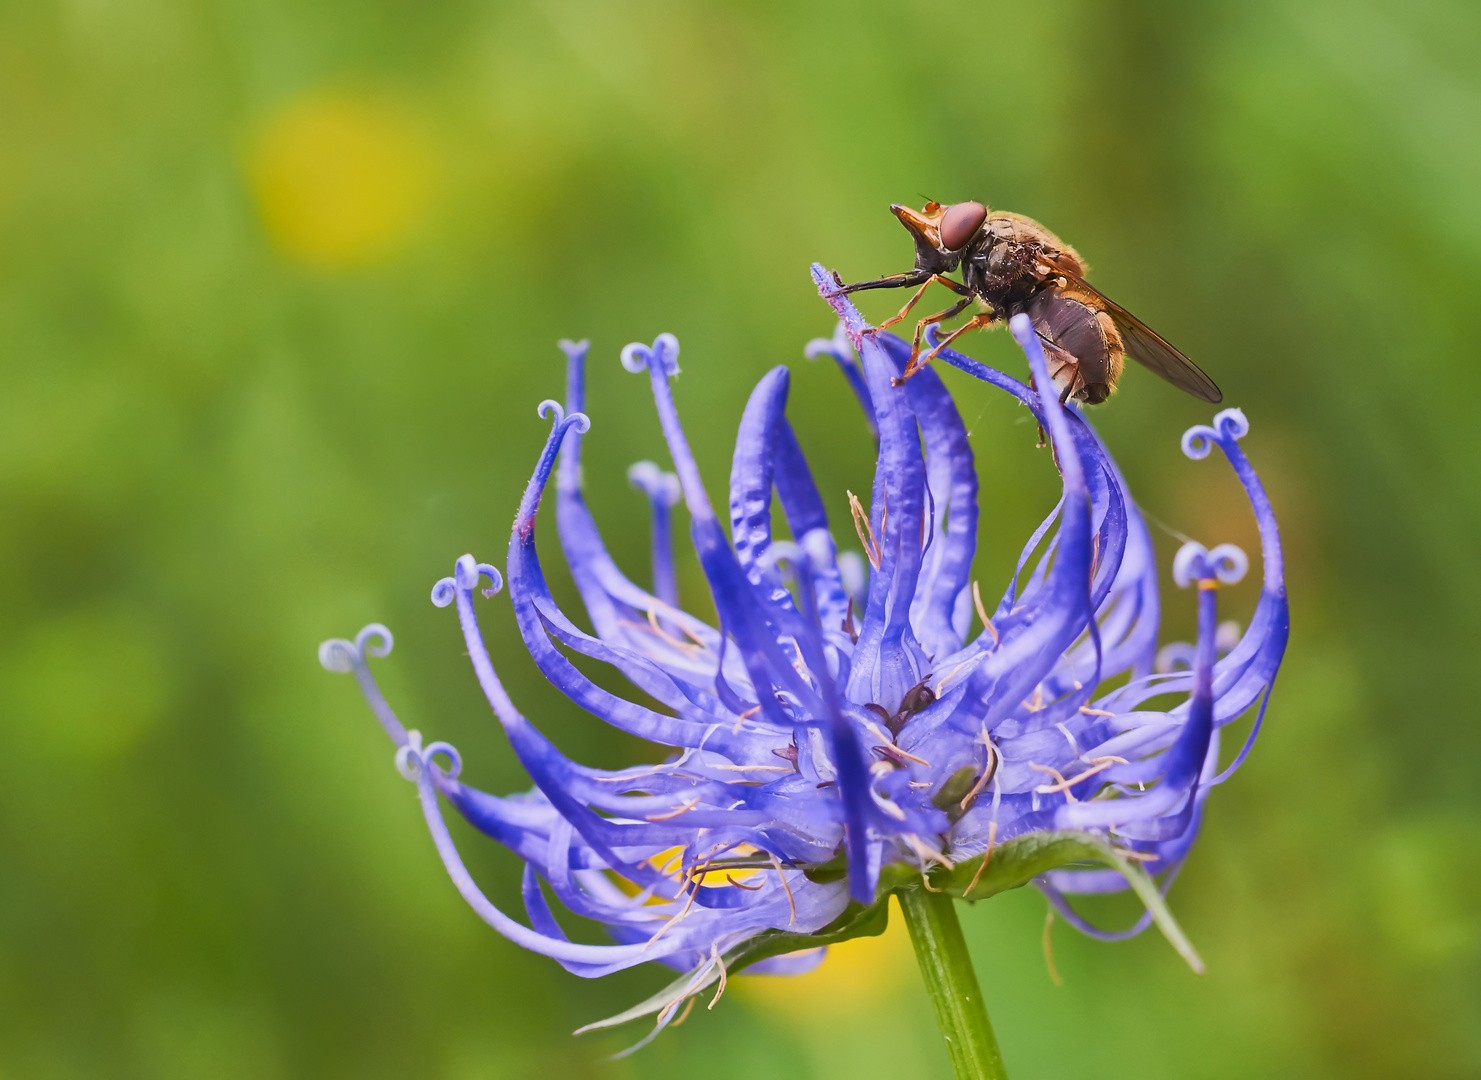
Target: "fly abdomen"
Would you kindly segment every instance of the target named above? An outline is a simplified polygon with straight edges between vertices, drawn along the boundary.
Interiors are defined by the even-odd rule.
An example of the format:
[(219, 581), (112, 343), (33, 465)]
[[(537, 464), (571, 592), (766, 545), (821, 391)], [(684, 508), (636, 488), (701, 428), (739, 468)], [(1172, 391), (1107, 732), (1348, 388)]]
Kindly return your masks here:
[(1121, 371), (1123, 351), (1121, 338), (1110, 318), (1085, 298), (1066, 290), (1051, 287), (1040, 293), (1026, 309), (1058, 369), (1052, 372), (1057, 383), (1070, 390), (1071, 397), (1090, 404), (1099, 404), (1107, 399)]

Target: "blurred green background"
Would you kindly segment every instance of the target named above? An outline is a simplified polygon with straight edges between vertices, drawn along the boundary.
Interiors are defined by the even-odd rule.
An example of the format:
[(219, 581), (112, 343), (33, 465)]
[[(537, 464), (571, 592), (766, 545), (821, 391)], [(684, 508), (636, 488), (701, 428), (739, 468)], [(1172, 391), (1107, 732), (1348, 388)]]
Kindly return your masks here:
[[(604, 1062), (642, 1030), (571, 1039), (571, 1028), (636, 1001), (664, 980), (647, 970), (587, 983), (509, 945), (475, 919), (446, 880), (391, 752), (347, 679), (320, 670), (314, 646), (379, 619), (399, 642), (376, 670), (407, 724), (459, 745), (472, 782), (501, 793), (528, 786), (478, 694), (452, 619), (426, 596), (464, 550), (501, 563), (509, 521), (546, 429), (534, 406), (563, 387), (556, 337), (593, 339), (587, 481), (618, 561), (645, 579), (647, 515), (622, 476), (629, 461), (663, 455), (645, 386), (616, 363), (621, 345), (671, 330), (685, 346), (676, 394), (714, 498), (722, 500), (732, 436), (748, 387), (773, 364), (794, 368), (792, 412), (836, 518), (870, 473), (868, 436), (831, 366), (801, 360), (803, 342), (833, 328), (805, 273), (814, 258), (855, 279), (906, 268), (911, 250), (887, 203), (976, 198), (1037, 217), (1080, 248), (1100, 285), (1201, 361), (1254, 423), (1245, 447), (1269, 485), (1287, 538), (1295, 633), (1265, 732), (1249, 765), (1211, 800), (1206, 834), (1171, 899), (1209, 968), (1195, 978), (1156, 934), (1108, 945), (1056, 930), (1057, 988), (1040, 952), (1044, 901), (1027, 889), (962, 913), (1007, 1060), (1014, 1077), (1456, 1077), (1481, 1075), (1481, 826), (1475, 693), (1481, 586), (1474, 283), (1481, 252), (1481, 6), (1456, 0), (834, 4), (257, 0), (36, 0), (0, 6), (0, 716), (8, 749), (0, 808), (0, 1077), (939, 1077), (947, 1062), (900, 935), (848, 945), (808, 980), (750, 980), (633, 1059)], [(1255, 539), (1225, 465), (1183, 459), (1176, 438), (1213, 411), (1136, 369), (1096, 420), (1149, 514), (1208, 543)], [(952, 378), (979, 454), (985, 506), (979, 575), (990, 594), (1053, 495), (1053, 473), (1019, 412), (979, 385)], [(503, 597), (484, 610), (491, 649), (521, 708), (573, 756), (613, 766), (651, 756), (567, 705), (525, 659)], [(460, 830), (469, 864), (496, 902), (518, 911), (515, 861)], [(1005, 335), (976, 335), (967, 351), (1022, 375)], [(1190, 633), (1190, 598), (1168, 587), (1167, 636)], [(684, 596), (705, 611), (697, 568), (685, 558)], [(1233, 615), (1249, 614), (1254, 583), (1227, 592)], [(1123, 925), (1132, 908), (1108, 901), (1086, 910)], [(899, 301), (876, 293), (862, 305), (877, 320)]]

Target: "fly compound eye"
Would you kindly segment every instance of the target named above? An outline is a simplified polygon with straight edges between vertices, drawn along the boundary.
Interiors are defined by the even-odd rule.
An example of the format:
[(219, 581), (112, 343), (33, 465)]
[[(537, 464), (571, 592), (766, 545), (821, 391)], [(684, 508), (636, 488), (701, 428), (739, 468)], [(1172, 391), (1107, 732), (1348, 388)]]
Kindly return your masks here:
[(981, 203), (969, 201), (952, 205), (946, 209), (939, 228), (939, 235), (944, 249), (955, 251), (965, 246), (985, 221), (988, 209)]

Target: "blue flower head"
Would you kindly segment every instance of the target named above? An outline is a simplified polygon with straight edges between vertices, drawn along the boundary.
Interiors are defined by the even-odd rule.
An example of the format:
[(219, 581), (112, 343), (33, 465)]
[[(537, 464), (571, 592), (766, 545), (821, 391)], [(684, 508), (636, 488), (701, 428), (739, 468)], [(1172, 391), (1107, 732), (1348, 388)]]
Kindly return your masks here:
[[(818, 963), (822, 944), (882, 929), (887, 893), (910, 880), (972, 900), (1032, 881), (1073, 924), (1103, 937), (1125, 937), (1156, 921), (1196, 968), (1199, 962), (1161, 903), (1197, 835), (1204, 799), (1244, 761), (1258, 730), (1289, 631), (1279, 536), (1269, 500), (1238, 443), (1249, 425), (1235, 408), (1184, 435), (1183, 452), (1198, 459), (1219, 448), (1245, 489), (1260, 530), (1263, 570), (1261, 597), (1249, 627), (1232, 641), (1217, 620), (1218, 588), (1243, 576), (1248, 560), (1236, 547), (1185, 545), (1173, 564), (1176, 583), (1197, 589), (1198, 641), (1158, 653), (1159, 600), (1155, 557), (1146, 526), (1103, 442), (1076, 410), (1060, 404), (1032, 325), (1021, 315), (1010, 326), (1033, 371), (1033, 388), (948, 349), (939, 358), (1021, 401), (1044, 428), (1062, 479), (1062, 498), (1025, 543), (1016, 572), (990, 608), (970, 575), (978, 528), (978, 482), (966, 428), (942, 380), (929, 368), (897, 387), (910, 346), (869, 327), (818, 266), (814, 278), (841, 318), (837, 335), (806, 350), (837, 359), (877, 436), (878, 456), (868, 509), (850, 496), (864, 559), (842, 555), (786, 411), (789, 370), (777, 366), (758, 382), (740, 420), (730, 480), (729, 535), (703, 486), (670, 392), (680, 349), (671, 334), (621, 353), (627, 371), (647, 374), (675, 473), (641, 462), (628, 477), (650, 500), (653, 522), (652, 591), (633, 583), (609, 556), (582, 492), (585, 343), (567, 343), (567, 402), (540, 404), (553, 423), (513, 524), (504, 572), (524, 644), (548, 680), (595, 718), (673, 751), (661, 764), (614, 771), (585, 767), (564, 756), (512, 703), (479, 632), (478, 609), (504, 585), (499, 570), (465, 554), (431, 592), (434, 604), (455, 607), (477, 680), (535, 789), (500, 798), (462, 784), (458, 752), (404, 729), (377, 689), (366, 662), (391, 651), (391, 632), (378, 624), (319, 648), (326, 669), (351, 672), (396, 748), (396, 767), (416, 786), (431, 835), (455, 885), (480, 918), (509, 939), (587, 978), (654, 961), (683, 973), (669, 989), (614, 1021), (657, 1012), (661, 1028), (684, 1002), (737, 970), (794, 974)], [(469, 875), (444, 823), (442, 800), (523, 859), (524, 922), (495, 907)], [(583, 630), (552, 599), (536, 543), (536, 512), (554, 473), (558, 540), (591, 624)], [(668, 516), (681, 497), (720, 625), (710, 625), (679, 606)], [(1134, 888), (1148, 912), (1130, 931), (1103, 933), (1076, 915), (1064, 896)], [(616, 696), (582, 674), (569, 653), (608, 663), (661, 708)], [(608, 928), (613, 944), (572, 943), (552, 915), (547, 896)], [(1219, 730), (1257, 705), (1260, 710), (1242, 750), (1219, 772)], [(775, 536), (774, 497), (791, 539)]]

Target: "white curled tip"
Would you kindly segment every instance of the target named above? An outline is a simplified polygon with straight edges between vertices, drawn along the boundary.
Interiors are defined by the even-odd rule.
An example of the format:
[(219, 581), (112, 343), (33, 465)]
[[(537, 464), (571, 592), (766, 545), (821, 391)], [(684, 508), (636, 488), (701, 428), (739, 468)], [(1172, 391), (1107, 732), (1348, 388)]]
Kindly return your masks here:
[(1219, 433), (1207, 425), (1196, 425), (1186, 430), (1181, 438), (1181, 448), (1185, 456), (1193, 460), (1202, 460), (1210, 454), (1213, 444), (1219, 439)]
[[(449, 743), (438, 741), (423, 747), (421, 733), (415, 729), (407, 731), (407, 741), (397, 748), (394, 760), (398, 772), (409, 781), (416, 782), (423, 767), (430, 767), (435, 774), (440, 773), (445, 779), (455, 779), (460, 775), (462, 764), (460, 753)], [(440, 754), (448, 759), (448, 768), (442, 769), (434, 759)]]
[(646, 344), (639, 342), (633, 342), (624, 347), (621, 353), (621, 362), (624, 369), (630, 373), (637, 374), (644, 372), (647, 368), (651, 350)]
[(631, 373), (637, 374), (647, 370), (651, 364), (658, 363), (664, 375), (673, 376), (679, 374), (678, 359), (680, 348), (677, 338), (671, 333), (664, 332), (658, 336), (651, 347), (641, 342), (631, 343), (622, 350), (621, 361), (624, 368)]
[(837, 566), (845, 593), (861, 604), (865, 596), (868, 584), (865, 559), (859, 552), (849, 550), (838, 553)]
[(1201, 544), (1191, 541), (1184, 544), (1176, 554), (1173, 564), (1173, 576), (1175, 584), (1181, 588), (1186, 588), (1207, 575), (1208, 550)]
[(1206, 563), (1221, 584), (1236, 584), (1245, 577), (1249, 567), (1248, 555), (1238, 546), (1226, 543), (1218, 545), (1206, 554)]
[(851, 362), (854, 358), (854, 350), (844, 322), (840, 319), (836, 325), (832, 338), (816, 338), (809, 341), (804, 348), (804, 357), (811, 360), (823, 355), (830, 356), (840, 362)]
[[(437, 772), (441, 772), (446, 779), (455, 779), (460, 774), (462, 765), (461, 757), (458, 751), (450, 744), (442, 741), (438, 741), (430, 744), (422, 750), (421, 757), (423, 762)], [(445, 756), (448, 760), (448, 767), (444, 769), (437, 765), (435, 758), (440, 754)]]
[(491, 587), (483, 590), (485, 597), (493, 597), (502, 587), (502, 578), (498, 570), (491, 565), (477, 562), (471, 554), (465, 554), (458, 559), (455, 566), (455, 583), (458, 588), (471, 592), (478, 587), (480, 577), (487, 577), (491, 583)]
[(1214, 427), (1227, 436), (1237, 440), (1247, 435), (1250, 429), (1249, 421), (1241, 409), (1232, 407), (1217, 413), (1213, 422)]
[(355, 637), (356, 650), (363, 656), (383, 657), (390, 654), (394, 646), (394, 638), (388, 628), (379, 623), (371, 623), (362, 628)]
[(676, 474), (664, 471), (653, 461), (639, 461), (630, 466), (627, 472), (627, 477), (630, 485), (642, 491), (653, 501), (669, 507), (676, 505), (682, 495), (681, 485)]
[(654, 353), (660, 360), (664, 367), (665, 374), (672, 376), (679, 374), (678, 358), (680, 354), (680, 346), (677, 338), (673, 333), (663, 332), (655, 340), (653, 348)]
[(835, 563), (836, 547), (833, 537), (827, 528), (819, 527), (806, 532), (800, 540), (800, 546), (815, 565), (826, 566)]
[(1188, 429), (1182, 436), (1181, 445), (1184, 454), (1191, 459), (1200, 460), (1207, 457), (1211, 451), (1213, 443), (1226, 438), (1237, 440), (1243, 438), (1251, 428), (1245, 414), (1239, 408), (1230, 408), (1221, 411), (1214, 417), (1213, 426), (1196, 425)]
[(1194, 646), (1185, 642), (1173, 642), (1163, 647), (1156, 655), (1154, 662), (1154, 671), (1159, 674), (1170, 674), (1180, 670), (1191, 670), (1195, 667), (1196, 651)]
[(590, 429), (591, 423), (589, 417), (581, 412), (575, 412), (567, 416), (561, 403), (551, 399), (545, 399), (537, 408), (537, 415), (543, 418), (553, 416), (553, 429), (559, 428), (563, 425), (574, 428), (579, 433), (584, 433)]
[(396, 768), (402, 777), (414, 783), (417, 779), (422, 758), (421, 735), (418, 729), (412, 729), (407, 732), (407, 742), (398, 747), (394, 758)]
[(795, 567), (801, 567), (808, 563), (808, 553), (799, 545), (791, 541), (782, 540), (773, 542), (763, 553), (758, 561), (764, 566), (776, 567), (785, 562)]
[(353, 641), (342, 639), (329, 639), (320, 644), (318, 652), (320, 663), (326, 670), (337, 673), (348, 673), (363, 665), (367, 656), (384, 657), (392, 651), (394, 639), (389, 629), (381, 623), (368, 624), (359, 631)]
[(502, 589), (502, 576), (496, 567), (477, 562), (471, 554), (465, 554), (456, 561), (454, 575), (441, 579), (434, 585), (431, 595), (432, 603), (439, 608), (446, 607), (454, 601), (458, 590), (470, 592), (477, 588), (480, 577), (487, 577), (492, 585), (482, 590), (485, 597), (492, 597)]
[(328, 671), (335, 673), (348, 673), (353, 671), (360, 658), (353, 642), (343, 639), (329, 639), (320, 643), (318, 650), (318, 657), (322, 667)]
[(576, 359), (583, 358), (588, 351), (590, 346), (589, 338), (574, 342), (568, 339), (560, 339), (557, 343), (558, 347), (564, 352), (568, 359)]

